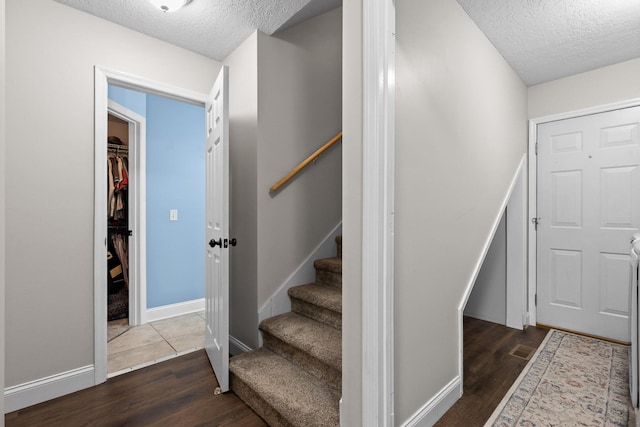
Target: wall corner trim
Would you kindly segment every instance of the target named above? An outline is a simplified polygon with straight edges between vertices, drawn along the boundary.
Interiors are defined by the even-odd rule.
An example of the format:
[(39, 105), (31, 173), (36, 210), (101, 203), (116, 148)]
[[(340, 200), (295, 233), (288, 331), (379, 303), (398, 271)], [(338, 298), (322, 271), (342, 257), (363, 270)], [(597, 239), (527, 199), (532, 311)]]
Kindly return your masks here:
[(401, 426), (406, 427), (422, 427), (431, 426), (437, 422), (453, 405), (462, 395), (462, 381), (459, 375), (451, 381)]
[(10, 387), (5, 388), (4, 394), (5, 398), (5, 413), (12, 412), (68, 394), (94, 386), (95, 382), (94, 365), (87, 366), (64, 372), (47, 377)]

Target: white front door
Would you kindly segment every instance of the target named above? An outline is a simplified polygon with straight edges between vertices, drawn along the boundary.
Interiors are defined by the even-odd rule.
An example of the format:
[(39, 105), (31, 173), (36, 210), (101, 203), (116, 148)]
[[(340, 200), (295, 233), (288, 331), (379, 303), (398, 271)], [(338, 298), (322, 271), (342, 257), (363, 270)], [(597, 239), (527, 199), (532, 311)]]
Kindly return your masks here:
[(537, 190), (537, 323), (627, 342), (629, 341), (629, 289), (631, 271), (629, 260), (630, 237), (640, 229), (640, 152), (639, 137), (640, 107), (635, 107), (547, 123), (538, 125)]
[(228, 358), (229, 354), (229, 251), (228, 247), (229, 227), (229, 191), (228, 168), (229, 163), (228, 96), (228, 67), (223, 67), (218, 76), (206, 104), (206, 279), (206, 328), (205, 348), (219, 384), (219, 391), (224, 392), (229, 390)]

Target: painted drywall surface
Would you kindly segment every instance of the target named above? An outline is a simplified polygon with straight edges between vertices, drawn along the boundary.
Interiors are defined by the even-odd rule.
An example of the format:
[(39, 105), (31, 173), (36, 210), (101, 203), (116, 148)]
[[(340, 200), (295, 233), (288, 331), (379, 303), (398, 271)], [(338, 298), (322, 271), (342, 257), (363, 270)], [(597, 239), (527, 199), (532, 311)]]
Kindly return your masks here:
[(362, 31), (362, 0), (351, 0), (343, 2), (343, 141), (342, 145), (343, 157), (342, 174), (343, 184), (343, 252), (342, 373), (342, 393), (341, 426), (362, 426), (362, 254), (362, 152), (363, 148), (362, 129), (363, 122), (362, 85), (363, 66), (362, 61), (363, 48)]
[(572, 111), (631, 99), (640, 98), (640, 58), (628, 61), (530, 87), (528, 89), (528, 117), (533, 118)]
[[(146, 197), (147, 215), (147, 309), (204, 298), (205, 244), (204, 228), (205, 222), (205, 116), (203, 107), (147, 94)], [(170, 220), (170, 210), (177, 210), (177, 221)]]
[(230, 102), (229, 106), (230, 170), (230, 234), (237, 239), (238, 245), (230, 251), (230, 335), (253, 348), (258, 347), (257, 258), (257, 158), (258, 76), (257, 35), (255, 31), (243, 44), (234, 50), (224, 61), (224, 65), (229, 67)]
[(506, 322), (506, 259), (507, 255), (506, 248), (506, 215), (503, 216), (497, 228), (490, 246), (464, 310), (464, 315), (504, 325)]
[(272, 185), (341, 130), (342, 100), (342, 9), (338, 8), (294, 26), (271, 37), (258, 32), (258, 189), (258, 306), (264, 304), (304, 259), (341, 219), (341, 173), (342, 152), (340, 143), (329, 150), (316, 162), (298, 175), (277, 193), (271, 195), (268, 190)]
[[(5, 247), (5, 159), (5, 131), (6, 127), (5, 114), (5, 80), (6, 73), (5, 50), (5, 0), (0, 0), (0, 297), (0, 384), (5, 384), (5, 291), (5, 258), (6, 254)], [(0, 414), (4, 414), (4, 393), (0, 393)], [(0, 427), (4, 426), (4, 416), (0, 416)]]
[(6, 243), (11, 249), (6, 258), (6, 334), (5, 386), (9, 387), (92, 364), (94, 360), (93, 212), (94, 208), (94, 68), (96, 64), (173, 85), (204, 93), (208, 92), (220, 67), (217, 62), (48, 0), (8, 0), (6, 10), (7, 52), (7, 122)]
[(147, 105), (147, 95), (141, 92), (116, 86), (110, 84), (108, 87), (108, 98), (113, 101), (142, 116), (142, 117), (146, 117)]
[(458, 371), (459, 342), (458, 331), (458, 308), (475, 272), (474, 267), (482, 257), (483, 247), (491, 237), (492, 226), (502, 213), (501, 205), (526, 147), (527, 129), (527, 88), (455, 0), (439, 0), (421, 2), (397, 1), (396, 73), (397, 79), (396, 124), (395, 276), (395, 422), (401, 425), (433, 398), (451, 381), (462, 373)]

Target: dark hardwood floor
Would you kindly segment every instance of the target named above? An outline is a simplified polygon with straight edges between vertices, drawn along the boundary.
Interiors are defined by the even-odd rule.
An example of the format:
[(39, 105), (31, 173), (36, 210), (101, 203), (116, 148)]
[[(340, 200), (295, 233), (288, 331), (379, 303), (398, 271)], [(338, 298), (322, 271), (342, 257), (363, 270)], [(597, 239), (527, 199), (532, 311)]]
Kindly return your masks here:
[(537, 348), (547, 334), (547, 330), (531, 327), (523, 331), (513, 329), (500, 325), (476, 319), (465, 317), (464, 322), (463, 352), (464, 363), (463, 396), (434, 426), (441, 427), (454, 427), (461, 426), (468, 427), (483, 426), (529, 361), (509, 355), (510, 351), (519, 344)]
[(214, 396), (214, 391), (218, 384), (208, 361), (205, 351), (202, 350), (110, 379), (106, 383), (5, 415), (6, 427), (21, 426), (225, 426), (249, 427), (266, 426), (263, 420), (247, 406), (233, 392)]
[[(232, 426), (242, 427), (267, 426), (264, 422), (233, 393), (214, 396), (217, 383), (205, 353), (201, 350), (190, 354), (110, 379), (104, 384), (21, 410), (7, 414), (5, 420), (6, 427), (23, 426)], [(502, 399), (528, 361), (508, 355), (518, 343), (537, 348), (548, 331), (531, 327), (524, 332), (472, 318), (464, 318), (464, 395), (435, 425), (442, 427), (465, 427), (482, 426)]]

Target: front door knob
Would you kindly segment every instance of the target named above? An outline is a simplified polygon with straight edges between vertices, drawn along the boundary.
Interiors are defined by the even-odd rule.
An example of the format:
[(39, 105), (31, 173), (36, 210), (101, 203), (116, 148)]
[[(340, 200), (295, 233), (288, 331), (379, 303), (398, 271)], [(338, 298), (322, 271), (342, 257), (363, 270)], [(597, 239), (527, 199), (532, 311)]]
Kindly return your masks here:
[(222, 240), (220, 237), (217, 241), (213, 239), (211, 239), (209, 243), (210, 247), (215, 248), (216, 244), (217, 245), (221, 247), (222, 247)]

